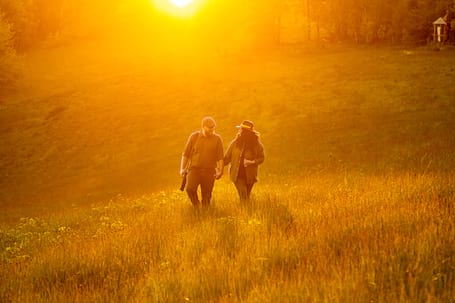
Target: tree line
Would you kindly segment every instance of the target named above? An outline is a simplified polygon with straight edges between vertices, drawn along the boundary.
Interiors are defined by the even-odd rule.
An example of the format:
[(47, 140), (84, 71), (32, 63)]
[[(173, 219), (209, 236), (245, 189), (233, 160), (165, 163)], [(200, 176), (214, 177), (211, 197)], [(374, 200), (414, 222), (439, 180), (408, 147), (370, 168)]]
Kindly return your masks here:
[[(206, 4), (197, 17), (191, 23), (192, 29), (205, 39), (220, 40), (224, 43), (236, 43), (226, 38), (240, 36), (250, 44), (263, 43), (279, 43), (285, 17), (288, 12), (293, 12), (302, 22), (307, 40), (342, 41), (361, 44), (380, 43), (426, 43), (432, 32), (432, 21), (448, 13), (453, 15), (455, 8), (455, 0), (216, 0), (203, 0)], [(69, 42), (95, 36), (112, 35), (113, 31), (127, 28), (132, 31), (145, 28), (155, 33), (163, 32), (168, 19), (153, 7), (154, 0), (0, 0), (0, 86), (11, 81), (14, 76), (14, 66), (18, 53), (42, 46), (43, 41), (52, 41)]]

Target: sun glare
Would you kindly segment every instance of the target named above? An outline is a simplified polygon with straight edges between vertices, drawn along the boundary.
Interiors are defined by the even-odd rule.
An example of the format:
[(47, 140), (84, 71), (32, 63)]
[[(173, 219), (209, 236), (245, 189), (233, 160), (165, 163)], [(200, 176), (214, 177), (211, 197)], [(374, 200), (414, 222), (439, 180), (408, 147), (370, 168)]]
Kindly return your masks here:
[(152, 0), (152, 2), (161, 11), (171, 15), (182, 17), (191, 17), (199, 10), (201, 6), (206, 0)]
[(168, 0), (175, 6), (180, 7), (182, 8), (188, 6), (190, 3), (191, 5), (192, 0)]

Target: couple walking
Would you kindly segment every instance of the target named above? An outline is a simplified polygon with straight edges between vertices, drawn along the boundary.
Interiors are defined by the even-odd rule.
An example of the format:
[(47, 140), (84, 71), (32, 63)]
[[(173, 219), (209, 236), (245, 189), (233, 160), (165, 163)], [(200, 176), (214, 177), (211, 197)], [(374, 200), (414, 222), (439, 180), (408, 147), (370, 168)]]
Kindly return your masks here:
[[(258, 165), (264, 162), (264, 149), (262, 144), (259, 139), (259, 134), (253, 128), (253, 122), (245, 119), (238, 127), (238, 132), (235, 138), (231, 141), (225, 154), (223, 154), (223, 145), (221, 136), (215, 133), (216, 122), (212, 117), (204, 117), (202, 120), (201, 130), (194, 132), (189, 136), (182, 155), (180, 169), (181, 176), (187, 178), (187, 184), (186, 191), (193, 206), (198, 207), (200, 203), (204, 206), (209, 206), (215, 180), (222, 177), (224, 170), (224, 166), (230, 164), (229, 170), (230, 180), (234, 183), (241, 201), (248, 201), (253, 186), (257, 179)], [(197, 190), (200, 185), (201, 191), (201, 201), (199, 199)]]

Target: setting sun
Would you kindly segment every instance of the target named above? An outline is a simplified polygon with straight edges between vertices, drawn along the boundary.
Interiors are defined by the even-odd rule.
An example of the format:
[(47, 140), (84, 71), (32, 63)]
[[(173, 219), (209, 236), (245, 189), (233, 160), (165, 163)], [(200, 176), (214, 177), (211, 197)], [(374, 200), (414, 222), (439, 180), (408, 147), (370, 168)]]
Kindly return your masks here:
[(202, 4), (206, 0), (152, 0), (152, 2), (155, 6), (157, 8), (161, 11), (166, 13), (170, 15), (181, 17), (185, 17), (185, 18), (194, 16), (194, 15), (200, 8)]
[(175, 6), (180, 7), (184, 7), (188, 5), (193, 1), (191, 0), (168, 0)]

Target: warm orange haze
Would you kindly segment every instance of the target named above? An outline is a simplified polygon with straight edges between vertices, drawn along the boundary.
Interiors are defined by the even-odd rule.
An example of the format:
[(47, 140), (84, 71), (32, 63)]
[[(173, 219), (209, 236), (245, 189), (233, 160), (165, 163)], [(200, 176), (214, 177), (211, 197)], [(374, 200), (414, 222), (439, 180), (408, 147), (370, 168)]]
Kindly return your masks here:
[[(452, 302), (455, 297), (455, 88), (455, 50), (453, 38), (454, 1), (353, 1), (175, 0), (52, 0), (0, 0), (0, 302)], [(261, 166), (252, 174), (257, 180), (251, 192), (244, 167), (245, 183), (235, 181), (226, 167), (222, 176), (218, 167), (209, 206), (196, 211), (185, 192), (178, 190), (182, 183), (182, 154), (194, 156), (189, 135), (205, 128), (206, 133), (217, 133), (215, 165), (221, 165), (220, 158), (241, 170), (240, 163)], [(245, 150), (234, 138), (248, 132), (256, 149)]]
[(152, 5), (151, 10), (155, 9), (171, 16), (178, 17), (192, 18), (196, 12), (200, 9), (203, 4), (207, 2), (207, 0), (150, 0)]
[(176, 6), (181, 7), (185, 7), (191, 3), (192, 2), (194, 1), (191, 0), (170, 0), (171, 3)]

